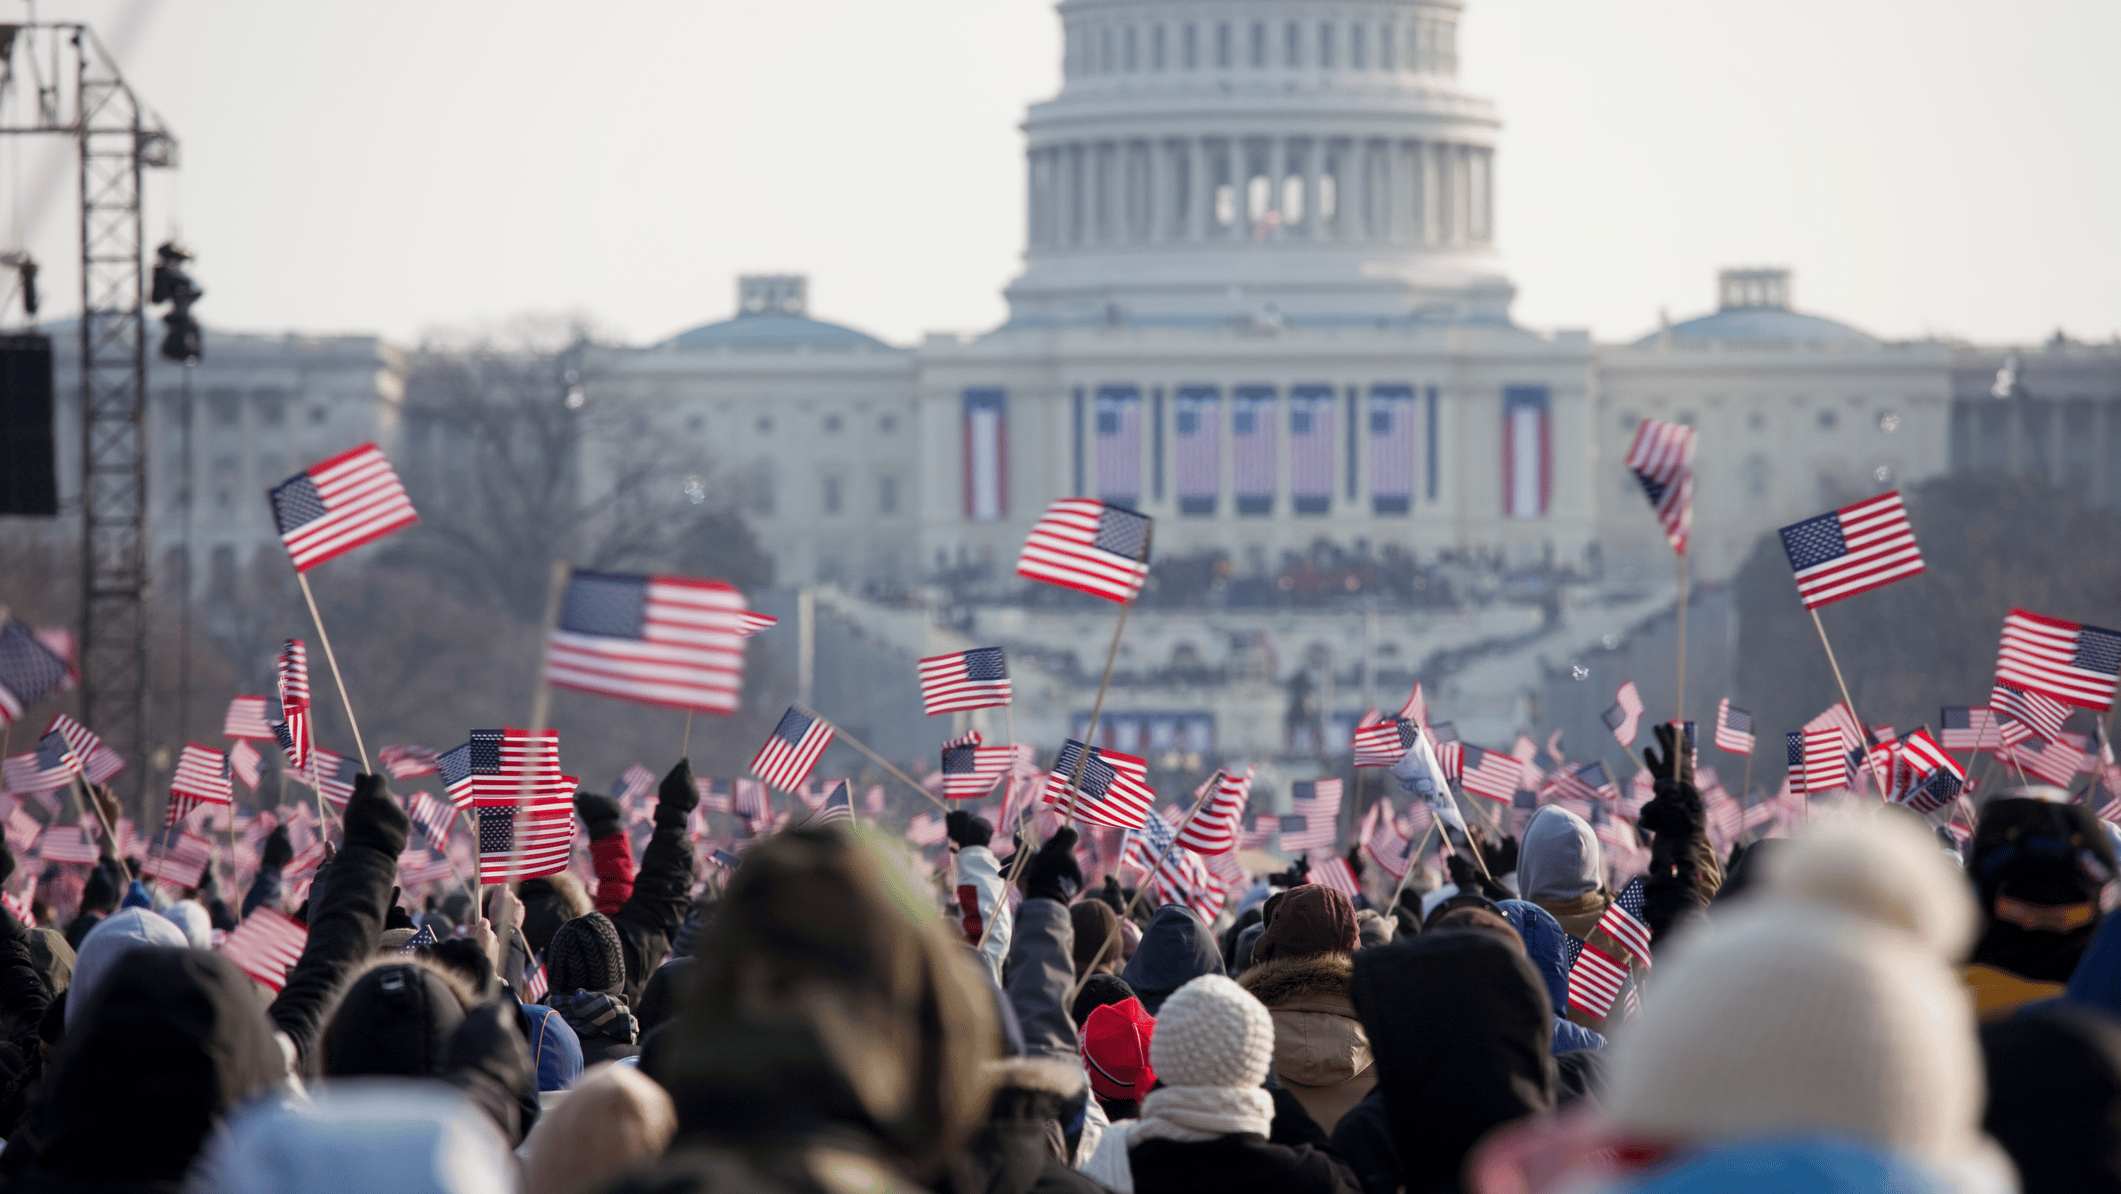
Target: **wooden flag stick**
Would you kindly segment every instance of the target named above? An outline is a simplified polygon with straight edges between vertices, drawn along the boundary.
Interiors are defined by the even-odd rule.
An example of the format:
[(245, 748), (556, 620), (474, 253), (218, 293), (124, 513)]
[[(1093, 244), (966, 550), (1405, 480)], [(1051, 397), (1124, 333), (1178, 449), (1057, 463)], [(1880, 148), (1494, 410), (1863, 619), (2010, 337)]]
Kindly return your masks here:
[(1688, 557), (1684, 551), (1676, 552), (1678, 597), (1677, 604), (1677, 620), (1675, 720), (1684, 722), (1686, 717), (1687, 620), (1689, 591), (1689, 576)]
[(681, 758), (689, 758), (689, 738), (693, 720), (693, 710), (687, 709), (686, 714), (685, 724), (681, 746)]
[(1178, 839), (1216, 791), (1223, 773), (1219, 768), (1181, 822), (1172, 832), (1172, 838), (1140, 881), (1135, 895), (1128, 903), (1122, 914), (1122, 919), (1131, 914), (1150, 884), (1160, 873), (1160, 868), (1178, 844)]
[(1407, 853), (1404, 859), (1404, 867), (1392, 894), (1385, 906), (1384, 915), (1391, 916), (1399, 901), (1418, 859), (1425, 849), (1431, 834), (1439, 829), (1440, 820), (1431, 809), (1431, 824), (1424, 831), (1422, 836)]
[[(1035, 810), (1038, 800), (1034, 798), (1025, 800), (1016, 811), (1016, 830), (1012, 837), (1020, 842), (1027, 840), (1030, 835), (1026, 830), (1035, 830)], [(1012, 705), (1004, 705), (1011, 755), (1011, 767), (1004, 799), (1004, 811), (1007, 811), (1008, 794), (1015, 791), (1017, 758), (1014, 752), (1015, 740)], [(1012, 858), (1010, 869), (1004, 880), (1004, 893), (1014, 885), (1027, 861), (1030, 851), (1020, 846)], [(992, 927), (991, 919), (983, 927), (979, 945), (983, 947)], [(955, 868), (955, 854), (953, 853), (953, 871)]]
[[(870, 759), (892, 776), (945, 812), (949, 811), (949, 805), (926, 789), (895, 765), (834, 723), (833, 728), (835, 741), (842, 741)], [(798, 700), (792, 706), (816, 720), (830, 721)], [(850, 788), (850, 802), (853, 795)]]
[(322, 645), (354, 737), (364, 773), (371, 770), (363, 739), (326, 629), (321, 617), (305, 572), (297, 571), (297, 578)]
[[(1741, 787), (1741, 797), (1750, 797), (1750, 774), (1752, 769), (1754, 752), (1750, 750), (1746, 756), (1744, 771)], [(1757, 734), (1754, 740), (1757, 747)]]
[(1080, 780), (1093, 745), (1102, 709), (1116, 661), (1117, 652), (1132, 605), (1132, 599), (1122, 605), (1121, 614), (1108, 650), (1108, 656), (1083, 741), (1083, 747), (1070, 778), (1068, 800), (1063, 819), (1064, 824), (1072, 820), (1079, 793)]
[(1856, 710), (1816, 607), (1809, 610), (1827, 657), (1845, 706), (1856, 723), (1860, 746), (1863, 750), (1866, 763), (1877, 786), (1880, 799), (1884, 799), (1888, 784), (1880, 771), (1875, 752), (1871, 747), (1868, 727)]
[[(571, 567), (567, 561), (555, 558), (550, 567), (547, 601), (540, 625), (540, 648), (538, 666), (534, 681), (533, 707), (529, 732), (533, 740), (547, 728), (550, 717), (551, 688), (546, 679), (552, 631), (560, 616), (560, 609), (571, 573)], [(524, 840), (522, 812), (529, 796), (531, 773), (527, 766), (521, 774), (517, 795), (510, 816), (512, 828), (510, 856), (502, 883), (514, 880), (521, 862)]]

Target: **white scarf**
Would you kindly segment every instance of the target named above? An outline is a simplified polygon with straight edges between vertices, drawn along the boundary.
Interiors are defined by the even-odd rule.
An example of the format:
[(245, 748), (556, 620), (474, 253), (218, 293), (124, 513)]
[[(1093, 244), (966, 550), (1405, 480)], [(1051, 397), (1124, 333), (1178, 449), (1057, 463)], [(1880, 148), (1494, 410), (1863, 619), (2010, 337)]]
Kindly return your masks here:
[(1131, 1135), (1131, 1140), (1162, 1138), (1182, 1142), (1203, 1142), (1234, 1133), (1268, 1134), (1273, 1116), (1272, 1094), (1260, 1087), (1240, 1088), (1209, 1086), (1161, 1086), (1145, 1096), (1140, 1105), (1141, 1118)]

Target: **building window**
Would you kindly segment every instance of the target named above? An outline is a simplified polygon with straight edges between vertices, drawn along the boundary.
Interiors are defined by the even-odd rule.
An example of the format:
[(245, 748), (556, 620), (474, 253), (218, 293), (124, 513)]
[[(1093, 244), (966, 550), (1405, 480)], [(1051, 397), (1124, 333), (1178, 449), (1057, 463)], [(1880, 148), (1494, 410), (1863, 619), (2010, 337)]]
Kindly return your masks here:
[(1217, 25), (1217, 67), (1228, 70), (1233, 64), (1233, 38), (1231, 25), (1226, 21)]
[(843, 479), (836, 475), (827, 475), (823, 480), (822, 506), (825, 514), (836, 515), (842, 512), (843, 504)]
[(1747, 457), (1743, 467), (1744, 483), (1749, 496), (1755, 498), (1763, 498), (1767, 497), (1770, 478), (1770, 465), (1764, 456), (1755, 454)]
[(750, 468), (747, 486), (746, 505), (754, 515), (771, 516), (775, 511), (776, 502), (774, 470), (771, 461), (754, 461)]
[(311, 408), (308, 416), (312, 425), (320, 425), (329, 421), (330, 413), (328, 407), (319, 405)]
[(887, 475), (879, 479), (879, 509), (881, 513), (889, 515), (898, 513), (899, 505), (899, 482), (896, 476)]
[(1838, 417), (1835, 411), (1829, 410), (1823, 410), (1817, 413), (1816, 420), (1818, 428), (1823, 431), (1832, 431), (1838, 426)]
[(1166, 26), (1159, 24), (1152, 27), (1151, 34), (1151, 69), (1160, 72), (1166, 68)]
[(1397, 35), (1395, 27), (1388, 24), (1380, 27), (1378, 43), (1379, 61), (1379, 69), (1388, 72), (1396, 69), (1395, 58), (1396, 39)]
[(1318, 28), (1319, 46), (1319, 66), (1323, 69), (1333, 69), (1335, 65), (1335, 46), (1334, 27), (1329, 23), (1321, 22)]
[(770, 434), (774, 426), (771, 416), (759, 416), (755, 422), (755, 431), (760, 434)]
[(1138, 28), (1131, 25), (1124, 30), (1124, 68), (1127, 73), (1135, 73), (1138, 68)]
[(1266, 23), (1255, 20), (1251, 27), (1251, 65), (1256, 69), (1264, 69), (1267, 64), (1268, 53), (1267, 44), (1268, 37)]
[(206, 405), (213, 424), (218, 427), (234, 427), (240, 424), (241, 399), (239, 390), (216, 388), (208, 391), (206, 395)]
[(258, 389), (251, 392), (251, 401), (259, 426), (275, 429), (284, 425), (287, 395), (284, 391), (276, 389)]
[(823, 428), (827, 434), (836, 434), (841, 430), (842, 422), (841, 417), (837, 414), (828, 414), (823, 421)]
[(882, 434), (891, 434), (895, 432), (897, 427), (897, 421), (896, 416), (887, 414), (880, 418), (879, 425)]
[(1189, 71), (1197, 68), (1197, 25), (1188, 22), (1183, 28), (1182, 41), (1182, 66)]
[(1756, 431), (1763, 429), (1764, 425), (1764, 417), (1758, 413), (1749, 414), (1747, 421), (1749, 429)]
[(1357, 70), (1366, 69), (1366, 26), (1358, 24), (1350, 26), (1349, 54), (1349, 68)]
[(1285, 42), (1284, 63), (1286, 68), (1294, 69), (1302, 65), (1301, 52), (1301, 26), (1295, 20), (1285, 24)]
[(1623, 432), (1633, 431), (1639, 422), (1639, 418), (1631, 412), (1623, 412), (1620, 416), (1620, 427)]
[(686, 420), (686, 427), (688, 431), (697, 434), (704, 430), (704, 418), (699, 415), (691, 415)]
[(1100, 29), (1100, 73), (1112, 73), (1115, 63), (1113, 30), (1109, 27)]

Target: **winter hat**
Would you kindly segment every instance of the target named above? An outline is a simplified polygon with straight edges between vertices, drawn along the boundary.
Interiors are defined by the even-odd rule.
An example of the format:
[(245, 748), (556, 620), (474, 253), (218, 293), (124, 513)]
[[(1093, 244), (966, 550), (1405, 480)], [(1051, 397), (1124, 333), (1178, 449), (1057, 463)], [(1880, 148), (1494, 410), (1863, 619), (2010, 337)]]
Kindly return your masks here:
[(1264, 928), (1251, 953), (1252, 965), (1280, 958), (1354, 952), (1361, 942), (1351, 899), (1342, 891), (1317, 884), (1303, 884), (1273, 895), (1264, 903), (1262, 912)]
[(352, 983), (324, 1027), (319, 1044), (321, 1071), (328, 1077), (383, 1075), (426, 1077), (441, 1073), (451, 1035), (464, 1019), (467, 1000), (436, 967), (413, 962), (397, 961), (376, 965)]
[(1984, 807), (1968, 853), (1968, 871), (1979, 891), (1983, 915), (1991, 913), (1998, 895), (2008, 895), (2035, 905), (2063, 905), (2095, 901), (2103, 884), (2114, 876), (2115, 860), (2113, 845), (2087, 808), (2018, 796), (1993, 800)]
[(234, 1117), (204, 1155), (194, 1187), (224, 1194), (369, 1194), (386, 1190), (398, 1194), (506, 1194), (517, 1189), (515, 1160), (489, 1117), (455, 1089), (438, 1082), (369, 1079), (324, 1084), (312, 1100), (268, 1100)]
[(1078, 1025), (1087, 1024), (1088, 1016), (1098, 1007), (1135, 998), (1132, 988), (1122, 979), (1113, 974), (1094, 974), (1084, 981), (1070, 1008), (1071, 1018)]
[(1150, 1054), (1151, 1067), (1168, 1086), (1242, 1088), (1258, 1088), (1264, 1081), (1272, 1061), (1274, 1030), (1271, 1016), (1263, 1004), (1235, 982), (1219, 975), (1207, 975), (1191, 980), (1166, 999), (1156, 1019)]
[(1555, 902), (1571, 900), (1597, 889), (1602, 883), (1602, 851), (1592, 827), (1582, 818), (1557, 804), (1539, 807), (1527, 822), (1521, 838), (1517, 867), (1517, 888), (1528, 900)]
[(417, 930), (413, 928), (384, 929), (379, 938), (378, 952), (395, 952), (399, 950), (417, 934)]
[(1072, 960), (1077, 981), (1098, 966), (1107, 965), (1118, 967), (1123, 961), (1118, 914), (1104, 901), (1092, 899), (1070, 904), (1069, 913), (1073, 931)]
[(1138, 999), (1130, 997), (1120, 1002), (1096, 1007), (1089, 1014), (1080, 1033), (1080, 1047), (1092, 1089), (1099, 1098), (1110, 1100), (1139, 1101), (1158, 1081), (1149, 1057), (1157, 1021), (1142, 1008)]
[(135, 879), (130, 881), (125, 895), (120, 903), (121, 908), (154, 908), (154, 898), (140, 880)]
[(1918, 939), (1838, 911), (1795, 902), (1760, 901), (1697, 929), (1659, 965), (1656, 984), (1647, 989), (1642, 1016), (1612, 1045), (1604, 1108), (1623, 1134), (1682, 1144), (1786, 1134), (1821, 1133), (1852, 1137), (1946, 1165), (1993, 1150), (1978, 1133), (1984, 1098), (1973, 1012), (1967, 993), (1936, 951)]
[(1909, 934), (1948, 961), (1961, 961), (1972, 947), (1979, 918), (1965, 877), (1941, 854), (1932, 835), (1920, 821), (1908, 816), (1843, 814), (1819, 820), (1760, 860), (1764, 869), (1754, 898), (1785, 897), (1827, 906)]
[(678, 1126), (673, 1100), (662, 1087), (630, 1065), (600, 1065), (558, 1107), (542, 1117), (526, 1141), (525, 1194), (573, 1194), (599, 1188), (663, 1155)]
[(579, 990), (615, 994), (623, 990), (626, 974), (620, 939), (613, 923), (603, 913), (593, 913), (564, 922), (554, 933), (545, 953), (545, 966), (551, 992), (563, 993)]
[(1519, 953), (1527, 953), (1526, 945), (1522, 937), (1504, 914), (1499, 910), (1473, 906), (1459, 906), (1440, 912), (1425, 928), (1425, 933), (1449, 931), (1468, 931), (1485, 933), (1501, 941)]
[(70, 1030), (78, 1023), (82, 1010), (111, 967), (128, 952), (151, 946), (187, 947), (189, 943), (180, 929), (162, 916), (146, 908), (127, 908), (109, 915), (84, 936), (75, 962), (66, 1015), (66, 1027)]
[(160, 913), (179, 928), (192, 948), (206, 949), (211, 947), (212, 922), (210, 916), (205, 908), (195, 900), (176, 901)]

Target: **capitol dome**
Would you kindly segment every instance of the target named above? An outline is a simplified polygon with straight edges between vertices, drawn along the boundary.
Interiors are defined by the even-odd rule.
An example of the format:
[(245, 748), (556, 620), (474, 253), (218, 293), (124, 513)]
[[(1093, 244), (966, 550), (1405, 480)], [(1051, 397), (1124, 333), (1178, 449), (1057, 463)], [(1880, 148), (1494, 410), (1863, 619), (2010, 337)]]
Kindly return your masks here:
[(1836, 344), (1875, 344), (1878, 340), (1863, 331), (1836, 321), (1790, 309), (1790, 272), (1785, 269), (1731, 269), (1719, 272), (1719, 308), (1717, 312), (1675, 324), (1639, 339), (1633, 347), (1652, 348), (1668, 343), (1690, 346), (1720, 343), (1739, 345)]
[(794, 350), (806, 348), (819, 351), (890, 350), (889, 344), (856, 329), (812, 318), (807, 313), (807, 280), (798, 275), (752, 275), (739, 278), (738, 313), (729, 319), (696, 327), (663, 341), (658, 347), (680, 350), (707, 350), (727, 347), (736, 350)]
[(1329, 6), (1301, 0), (1062, 0), (1063, 88), (1027, 113), (1027, 246), (1024, 271), (1008, 289), (1012, 326), (1196, 325), (1269, 315), (1294, 326), (1387, 320), (1506, 321), (1511, 290), (1494, 258), (1494, 143), (1499, 121), (1490, 102), (1462, 91), (1456, 81), (1460, 0), (1378, 0)]

